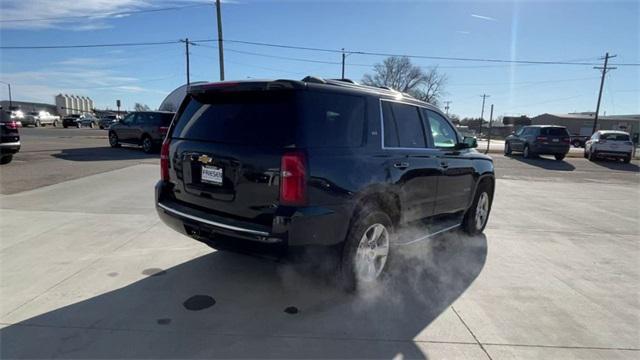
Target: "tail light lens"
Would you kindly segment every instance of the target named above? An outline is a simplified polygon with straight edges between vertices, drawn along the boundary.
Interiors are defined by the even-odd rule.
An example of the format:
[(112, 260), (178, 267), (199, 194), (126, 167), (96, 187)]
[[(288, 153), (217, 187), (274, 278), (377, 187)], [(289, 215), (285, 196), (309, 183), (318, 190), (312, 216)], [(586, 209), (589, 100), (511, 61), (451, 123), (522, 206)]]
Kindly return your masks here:
[(11, 129), (16, 129), (19, 127), (21, 127), (21, 122), (13, 121), (8, 121), (10, 122), (6, 122), (0, 123), (0, 125), (4, 125), (6, 128)]
[(306, 201), (306, 174), (305, 155), (299, 152), (298, 152), (284, 154), (281, 160), (280, 203), (286, 205), (303, 205)]
[(547, 141), (548, 139), (547, 137), (543, 136), (538, 136), (537, 138), (536, 136), (536, 141)]
[(170, 140), (169, 138), (165, 138), (162, 144), (161, 149), (160, 156), (161, 176), (161, 180), (165, 181), (169, 181), (169, 153)]
[(162, 127), (159, 127), (159, 131), (162, 136), (165, 136), (167, 134), (169, 127), (164, 126), (160, 126)]

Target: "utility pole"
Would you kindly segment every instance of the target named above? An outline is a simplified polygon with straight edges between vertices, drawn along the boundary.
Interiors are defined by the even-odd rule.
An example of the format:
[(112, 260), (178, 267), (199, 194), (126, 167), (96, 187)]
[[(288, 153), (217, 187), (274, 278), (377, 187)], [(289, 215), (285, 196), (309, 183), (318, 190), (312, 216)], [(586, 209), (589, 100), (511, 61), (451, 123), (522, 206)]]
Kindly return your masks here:
[(12, 109), (12, 98), (11, 87), (10, 83), (2, 81), (0, 81), (0, 83), (6, 84), (8, 87), (9, 105), (9, 113), (11, 113)]
[(342, 64), (341, 79), (344, 79), (345, 77), (345, 60), (346, 56), (344, 50), (344, 48), (342, 48)]
[(188, 38), (184, 39), (186, 40), (180, 40), (180, 41), (185, 43), (186, 66), (186, 74), (187, 86), (191, 85), (190, 84), (190, 68), (189, 49), (189, 43), (190, 43)]
[(487, 147), (485, 154), (487, 154), (489, 150), (490, 146), (491, 137), (492, 131), (491, 133), (492, 127), (492, 121), (494, 106), (495, 105), (491, 104), (490, 116), (489, 125)]
[(480, 121), (480, 136), (482, 133), (482, 127), (484, 119), (483, 117), (484, 115), (485, 99), (491, 96), (489, 95), (484, 94), (480, 96), (483, 98), (482, 103), (482, 107)]
[(445, 105), (446, 103), (445, 108), (446, 114), (448, 117), (449, 113), (450, 106), (449, 106), (452, 101), (444, 101)]
[(219, 59), (220, 77), (220, 81), (225, 81), (224, 70), (224, 66), (223, 43), (223, 35), (222, 30), (221, 13), (221, 9), (220, 0), (216, 0), (217, 19), (218, 41)]
[(616, 69), (616, 67), (608, 67), (608, 60), (617, 56), (618, 55), (611, 55), (607, 52), (604, 58), (604, 63), (603, 67), (593, 67), (596, 69), (602, 70), (602, 74), (601, 79), (597, 104), (593, 125), (592, 134), (597, 131), (597, 125), (600, 106), (604, 83), (606, 74), (608, 70)]

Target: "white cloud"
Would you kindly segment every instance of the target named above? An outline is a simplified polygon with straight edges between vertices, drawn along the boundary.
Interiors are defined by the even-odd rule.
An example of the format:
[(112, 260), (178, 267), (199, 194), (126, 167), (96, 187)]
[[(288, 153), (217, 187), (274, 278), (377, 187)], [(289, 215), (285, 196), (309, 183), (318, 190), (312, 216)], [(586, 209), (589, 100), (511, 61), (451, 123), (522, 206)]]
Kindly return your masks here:
[(492, 17), (486, 16), (475, 14), (471, 14), (471, 18), (472, 17), (484, 20), (491, 21), (496, 21), (498, 20)]
[(151, 10), (166, 7), (195, 5), (205, 3), (202, 1), (182, 0), (46, 0), (3, 0), (0, 6), (0, 28), (25, 29), (39, 29), (56, 28), (80, 31), (88, 31), (111, 27), (108, 20), (129, 16), (128, 12), (134, 12), (142, 10)]
[(471, 32), (467, 31), (458, 30), (457, 32), (456, 30), (456, 33), (466, 35), (471, 34)]

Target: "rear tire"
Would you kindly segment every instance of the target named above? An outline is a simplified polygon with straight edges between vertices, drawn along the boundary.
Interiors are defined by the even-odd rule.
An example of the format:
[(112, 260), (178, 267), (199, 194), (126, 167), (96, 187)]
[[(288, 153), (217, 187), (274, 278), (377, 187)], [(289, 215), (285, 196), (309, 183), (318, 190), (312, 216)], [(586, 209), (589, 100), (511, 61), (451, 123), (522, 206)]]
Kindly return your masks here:
[(629, 164), (631, 160), (631, 155), (629, 155), (623, 158), (623, 162), (626, 164)]
[(512, 152), (511, 146), (509, 142), (505, 142), (504, 155), (509, 156), (513, 153)]
[(491, 209), (493, 194), (493, 189), (488, 181), (484, 181), (479, 184), (472, 204), (465, 214), (462, 224), (462, 230), (468, 234), (473, 235), (481, 233), (486, 226)]
[(53, 122), (53, 126), (55, 127), (59, 127), (60, 125), (58, 120), (56, 120)]
[(142, 138), (142, 148), (145, 153), (149, 154), (154, 152), (154, 145), (152, 139), (147, 135)]
[(376, 208), (366, 208), (359, 211), (350, 227), (342, 252), (340, 271), (340, 286), (347, 291), (353, 291), (365, 284), (373, 284), (384, 276), (388, 269), (388, 260), (391, 255), (391, 239), (393, 226), (391, 219), (387, 214)]
[(565, 157), (567, 155), (563, 154), (558, 154), (554, 155), (556, 160), (558, 161), (562, 161)]
[(79, 122), (76, 124), (77, 128), (81, 128), (82, 126), (83, 125)]
[(13, 155), (14, 154), (10, 154), (8, 155), (4, 155), (1, 157), (0, 158), (0, 165), (4, 165), (10, 163), (12, 161)]

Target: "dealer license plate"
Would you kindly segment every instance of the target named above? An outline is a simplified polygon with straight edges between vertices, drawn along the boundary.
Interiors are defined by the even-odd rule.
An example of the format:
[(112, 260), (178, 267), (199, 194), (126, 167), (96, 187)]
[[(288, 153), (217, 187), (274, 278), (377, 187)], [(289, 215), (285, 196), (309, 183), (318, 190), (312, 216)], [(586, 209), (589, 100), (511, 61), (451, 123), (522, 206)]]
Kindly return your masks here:
[(206, 166), (202, 166), (201, 179), (202, 182), (217, 185), (223, 185), (223, 169), (213, 166), (208, 166), (204, 165)]

